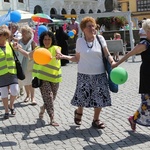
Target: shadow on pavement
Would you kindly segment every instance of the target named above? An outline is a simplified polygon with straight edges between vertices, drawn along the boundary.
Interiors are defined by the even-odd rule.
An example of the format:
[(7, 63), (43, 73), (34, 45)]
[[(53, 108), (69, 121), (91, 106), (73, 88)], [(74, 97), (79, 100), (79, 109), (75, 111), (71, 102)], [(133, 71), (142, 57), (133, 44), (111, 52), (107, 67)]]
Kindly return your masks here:
[[(23, 132), (24, 134), (22, 138), (22, 140), (26, 140), (28, 137), (31, 131), (33, 131), (38, 128), (45, 127), (45, 121), (40, 119), (37, 119), (37, 122), (35, 124), (21, 125), (12, 125), (4, 127), (0, 127), (0, 134), (10, 134), (18, 132)], [(10, 144), (15, 144), (15, 142), (6, 141), (2, 141), (1, 143), (0, 141), (0, 148), (2, 145), (6, 146), (10, 146)]]
[[(38, 137), (39, 139), (35, 141), (34, 140), (34, 144), (42, 144), (41, 141), (46, 138), (47, 140), (43, 142), (46, 143), (58, 141), (61, 141), (66, 142), (64, 141), (72, 138), (80, 138), (84, 140), (85, 141), (89, 141), (90, 143), (90, 138), (93, 137), (97, 137), (101, 136), (102, 132), (101, 130), (97, 130), (91, 127), (91, 128), (82, 129), (78, 128), (80, 129), (75, 129), (79, 127), (78, 126), (70, 126), (70, 129), (68, 130), (58, 132), (60, 133), (54, 134), (49, 134), (43, 135)], [(35, 138), (37, 138), (36, 136)]]
[(7, 141), (5, 142), (1, 142), (0, 144), (2, 147), (6, 147), (15, 146), (17, 145), (17, 143), (12, 141)]
[(87, 146), (84, 147), (84, 150), (90, 149), (94, 150), (98, 149), (97, 148), (106, 150), (109, 149), (117, 150), (118, 149), (128, 147), (135, 145), (141, 144), (142, 143), (149, 142), (150, 140), (150, 136), (148, 135), (135, 132), (131, 131), (124, 131), (129, 133), (129, 136), (122, 140), (117, 139), (119, 140), (118, 141), (111, 143), (109, 143), (105, 145), (95, 142), (91, 142), (91, 144)]

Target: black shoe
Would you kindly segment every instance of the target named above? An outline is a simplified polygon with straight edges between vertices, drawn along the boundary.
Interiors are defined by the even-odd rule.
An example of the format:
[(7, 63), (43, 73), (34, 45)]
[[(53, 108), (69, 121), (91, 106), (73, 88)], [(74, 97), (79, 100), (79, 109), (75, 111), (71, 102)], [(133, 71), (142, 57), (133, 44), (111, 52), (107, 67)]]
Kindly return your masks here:
[(9, 113), (5, 113), (3, 118), (5, 119), (9, 119)]
[(11, 115), (16, 115), (15, 107), (14, 109), (9, 108), (11, 113)]

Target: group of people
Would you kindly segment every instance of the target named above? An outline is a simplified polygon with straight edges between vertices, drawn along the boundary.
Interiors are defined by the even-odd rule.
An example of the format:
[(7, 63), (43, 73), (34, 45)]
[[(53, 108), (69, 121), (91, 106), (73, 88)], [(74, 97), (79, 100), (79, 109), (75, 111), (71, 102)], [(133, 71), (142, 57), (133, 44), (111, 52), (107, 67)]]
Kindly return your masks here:
[[(14, 117), (16, 113), (14, 105), (15, 100), (18, 96), (19, 88), (18, 84), (25, 87), (26, 93), (26, 97), (24, 101), (26, 102), (30, 100), (33, 105), (37, 104), (34, 98), (34, 90), (32, 86), (32, 81), (33, 77), (37, 77), (38, 79), (42, 80), (42, 84), (40, 88), (41, 93), (43, 100), (43, 105), (40, 110), (39, 116), (41, 119), (46, 109), (49, 115), (50, 119), (50, 124), (54, 126), (58, 126), (58, 123), (54, 119), (54, 102), (57, 92), (59, 85), (62, 79), (61, 74), (61, 65), (60, 60), (56, 60), (55, 55), (60, 53), (61, 49), (56, 43), (56, 39), (54, 34), (50, 31), (46, 31), (41, 34), (39, 38), (39, 47), (44, 47), (50, 51), (54, 59), (48, 64), (43, 66), (38, 64), (34, 63), (33, 58), (33, 52), (38, 48), (36, 43), (33, 40), (33, 30), (27, 25), (21, 27), (22, 37), (17, 40), (11, 39), (12, 35), (11, 30), (5, 25), (0, 26), (0, 60), (1, 58), (0, 66), (1, 70), (0, 75), (0, 83), (1, 97), (4, 107), (5, 111), (4, 115), (4, 119), (8, 119), (11, 113)], [(17, 77), (17, 73), (14, 59), (13, 50), (14, 50), (16, 54), (22, 65), (26, 77), (24, 81), (19, 81)], [(10, 94), (10, 100), (8, 100), (9, 92)]]
[[(59, 84), (62, 80), (61, 72), (61, 64), (60, 60), (64, 59), (70, 61), (77, 62), (78, 66), (77, 73), (77, 80), (76, 89), (73, 97), (71, 101), (72, 105), (77, 107), (74, 112), (74, 123), (81, 126), (82, 122), (83, 111), (84, 107), (90, 108), (94, 108), (93, 119), (91, 123), (92, 127), (99, 129), (105, 129), (105, 123), (101, 119), (100, 114), (103, 107), (111, 106), (111, 98), (109, 89), (107, 76), (103, 62), (102, 57), (102, 51), (104, 52), (104, 56), (108, 59), (113, 69), (118, 66), (130, 57), (136, 54), (141, 54), (142, 62), (140, 70), (140, 81), (139, 92), (141, 95), (141, 104), (139, 108), (135, 113), (135, 114), (128, 118), (130, 124), (133, 131), (135, 131), (136, 127), (136, 123), (146, 126), (150, 126), (150, 113), (149, 115), (150, 107), (150, 82), (149, 78), (150, 72), (149, 66), (150, 60), (150, 19), (148, 19), (142, 24), (142, 28), (146, 31), (147, 38), (143, 40), (117, 62), (115, 62), (113, 58), (110, 54), (105, 40), (102, 35), (98, 35), (101, 45), (97, 39), (96, 34), (96, 22), (94, 18), (90, 17), (84, 17), (80, 23), (80, 27), (84, 35), (83, 37), (77, 39), (76, 46), (76, 54), (73, 56), (69, 56), (61, 53), (61, 46), (57, 46), (55, 36), (51, 31), (46, 31), (41, 34), (39, 38), (39, 46), (45, 48), (51, 52), (53, 59), (46, 65), (41, 65), (33, 63), (32, 77), (36, 77), (43, 82), (39, 89), (43, 99), (43, 106), (40, 107), (39, 117), (42, 118), (46, 110), (50, 118), (50, 124), (54, 126), (60, 125), (55, 121), (54, 116), (54, 101), (57, 95)], [(4, 119), (8, 118), (9, 109), (14, 116), (14, 101), (17, 95), (18, 89), (18, 80), (16, 75), (16, 71), (12, 51), (9, 45), (8, 40), (10, 36), (10, 31), (4, 26), (0, 26), (0, 59), (2, 60), (0, 63), (0, 67), (2, 70), (0, 73), (0, 79), (1, 95), (5, 110)], [(37, 49), (33, 47), (28, 51), (18, 42), (13, 42), (12, 47), (19, 53), (20, 53), (27, 58), (32, 60), (33, 56), (33, 52)], [(8, 105), (8, 93), (9, 89), (11, 97), (10, 100), (10, 105)], [(3, 82), (6, 80), (8, 82)], [(10, 61), (11, 63), (6, 62)], [(26, 65), (28, 66), (28, 62)]]
[(146, 33), (146, 39), (143, 40), (117, 62), (115, 62), (113, 58), (110, 54), (106, 44), (106, 42), (102, 35), (98, 35), (102, 45), (102, 50), (100, 45), (97, 40), (96, 35), (96, 23), (94, 18), (90, 17), (86, 17), (81, 20), (80, 27), (85, 36), (78, 38), (76, 45), (76, 52), (75, 56), (71, 56), (59, 55), (58, 59), (66, 59), (72, 61), (78, 62), (77, 83), (75, 93), (71, 102), (72, 105), (77, 106), (77, 108), (74, 112), (74, 121), (77, 125), (81, 125), (82, 121), (83, 109), (85, 107), (90, 107), (94, 108), (94, 113), (93, 117), (92, 126), (99, 129), (104, 129), (105, 125), (100, 118), (100, 113), (103, 107), (111, 106), (111, 100), (110, 93), (108, 87), (108, 81), (104, 66), (102, 59), (102, 51), (103, 49), (105, 57), (109, 59), (108, 60), (113, 68), (118, 66), (125, 61), (130, 57), (137, 54), (141, 54), (142, 62), (140, 69), (140, 79), (139, 92), (141, 95), (141, 102), (140, 107), (136, 110), (134, 114), (128, 118), (131, 128), (134, 132), (136, 129), (136, 124), (146, 126), (150, 126), (150, 112), (149, 114), (150, 108), (150, 79), (149, 81), (150, 70), (148, 66), (150, 62), (150, 19), (145, 20), (142, 25), (142, 27)]

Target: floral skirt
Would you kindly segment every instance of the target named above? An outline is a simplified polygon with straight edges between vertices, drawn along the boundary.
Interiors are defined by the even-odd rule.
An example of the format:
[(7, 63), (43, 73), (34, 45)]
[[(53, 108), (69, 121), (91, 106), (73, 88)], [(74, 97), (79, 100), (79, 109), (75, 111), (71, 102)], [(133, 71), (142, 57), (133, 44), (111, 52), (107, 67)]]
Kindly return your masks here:
[(141, 94), (141, 104), (138, 110), (135, 112), (134, 117), (134, 121), (138, 124), (145, 126), (150, 126), (150, 94)]
[(102, 107), (111, 106), (111, 101), (110, 94), (108, 86), (108, 82), (107, 77), (105, 73), (96, 75), (89, 75), (78, 73), (77, 80), (76, 90), (73, 98), (71, 102), (72, 105), (80, 107), (94, 107), (94, 108), (98, 107)]

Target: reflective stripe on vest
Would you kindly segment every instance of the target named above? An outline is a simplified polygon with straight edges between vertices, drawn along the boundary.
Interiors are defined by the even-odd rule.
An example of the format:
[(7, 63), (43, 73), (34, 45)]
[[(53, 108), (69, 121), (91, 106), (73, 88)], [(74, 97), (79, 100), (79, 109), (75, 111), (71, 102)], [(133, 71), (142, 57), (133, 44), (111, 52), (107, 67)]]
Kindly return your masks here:
[(9, 73), (16, 74), (16, 67), (12, 51), (11, 46), (10, 48), (8, 41), (6, 44), (6, 49), (4, 54), (4, 52), (1, 48), (0, 51), (0, 75), (5, 75), (3, 74)]
[(62, 81), (61, 69), (61, 65), (60, 60), (56, 60), (56, 58), (54, 58), (56, 54), (56, 49), (60, 47), (58, 46), (52, 46), (52, 47), (48, 49), (51, 53), (53, 58), (52, 59), (47, 65), (41, 65), (34, 63), (33, 67), (33, 71), (32, 74), (34, 77), (38, 77), (38, 78), (43, 80), (52, 82), (57, 83)]

